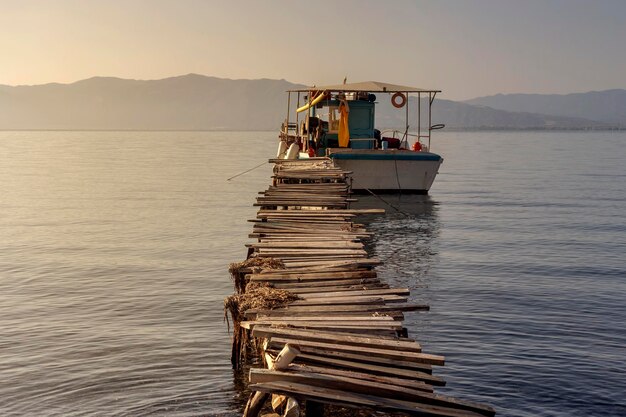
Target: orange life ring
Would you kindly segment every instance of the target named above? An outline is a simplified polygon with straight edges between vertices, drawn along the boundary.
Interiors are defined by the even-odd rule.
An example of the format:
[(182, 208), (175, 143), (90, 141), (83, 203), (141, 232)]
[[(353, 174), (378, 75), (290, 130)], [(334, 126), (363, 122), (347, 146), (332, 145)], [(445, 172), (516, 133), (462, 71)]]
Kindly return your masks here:
[[(397, 108), (402, 108), (406, 104), (407, 98), (405, 95), (399, 92), (396, 92), (396, 93), (392, 95), (391, 100), (392, 105)], [(398, 98), (400, 98), (400, 102), (396, 102)]]

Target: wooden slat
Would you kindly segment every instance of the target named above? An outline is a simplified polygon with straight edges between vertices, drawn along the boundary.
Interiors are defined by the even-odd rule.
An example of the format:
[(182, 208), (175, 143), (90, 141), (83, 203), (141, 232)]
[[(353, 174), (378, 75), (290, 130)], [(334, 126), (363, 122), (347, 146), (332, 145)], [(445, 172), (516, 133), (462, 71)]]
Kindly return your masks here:
[(297, 278), (301, 280), (320, 278), (338, 279), (339, 278), (345, 279), (364, 278), (374, 278), (378, 275), (375, 271), (369, 270), (338, 272), (327, 271), (315, 272), (307, 272), (283, 270), (276, 270), (272, 271), (246, 275), (246, 278), (253, 280), (268, 280), (277, 281), (281, 279), (286, 279)]
[(349, 287), (363, 285), (388, 285), (386, 284), (382, 284), (378, 278), (363, 278), (361, 279), (334, 279), (321, 281), (319, 280), (304, 281), (284, 282), (272, 282), (272, 284), (275, 288), (288, 290), (307, 289), (314, 289), (318, 291), (324, 288), (345, 287)]
[(423, 363), (444, 366), (444, 357), (442, 356), (428, 354), (417, 352), (399, 351), (359, 346), (354, 346), (337, 343), (332, 343), (304, 340), (288, 337), (272, 337), (270, 340), (270, 346), (281, 349), (286, 343), (294, 343), (301, 347), (308, 347), (323, 350), (354, 353), (379, 357), (391, 360), (410, 361), (417, 363)]
[[(312, 311), (295, 311), (291, 310), (289, 311), (263, 310), (259, 313), (249, 310), (245, 314), (246, 319), (252, 321), (258, 318), (271, 318), (284, 317), (297, 318), (306, 316), (315, 317), (328, 317), (329, 315), (340, 314), (343, 316), (361, 317), (365, 315), (370, 315), (374, 313), (364, 311), (340, 312), (328, 311), (328, 308), (322, 308)], [(397, 312), (385, 312), (384, 315), (391, 318), (396, 321), (402, 321), (404, 318), (404, 313), (395, 311)]]
[(372, 289), (358, 290), (335, 292), (325, 292), (309, 293), (303, 296), (304, 299), (319, 298), (345, 297), (348, 296), (375, 296), (398, 295), (407, 295), (411, 292), (406, 288), (390, 288), (386, 289)]
[(431, 393), (420, 390), (372, 381), (365, 381), (345, 376), (321, 374), (311, 372), (285, 371), (275, 371), (263, 369), (250, 369), (250, 382), (254, 384), (279, 381), (309, 384), (317, 387), (334, 389), (369, 395), (373, 392), (380, 397), (410, 401), (417, 401), (430, 405), (475, 412), (490, 417), (495, 415), (493, 408), (472, 402), (459, 400), (446, 396)]
[(381, 295), (353, 295), (321, 296), (317, 296), (313, 297), (308, 294), (302, 294), (301, 300), (294, 301), (290, 305), (298, 306), (303, 305), (321, 305), (344, 304), (355, 304), (360, 303), (364, 304), (382, 301), (386, 303), (401, 302), (406, 302), (407, 298), (402, 296), (381, 294)]
[(293, 328), (330, 329), (358, 329), (366, 332), (369, 330), (398, 330), (402, 329), (402, 324), (392, 320), (387, 322), (357, 321), (339, 320), (335, 321), (329, 320), (305, 321), (297, 320), (291, 320), (286, 317), (281, 318), (269, 319), (260, 319), (253, 321), (244, 321), (240, 323), (241, 327), (248, 329), (261, 325), (282, 326), (289, 326)]
[(390, 312), (413, 311), (424, 311), (429, 309), (429, 306), (417, 304), (399, 304), (387, 305), (381, 303), (377, 304), (349, 305), (319, 306), (290, 306), (286, 308), (280, 308), (271, 310), (253, 309), (248, 310), (246, 313), (255, 314), (262, 314), (285, 313), (285, 314), (303, 312), (324, 312), (336, 314), (336, 313), (351, 312), (375, 312), (383, 314), (386, 314)]
[(356, 360), (345, 359), (311, 354), (300, 354), (297, 358), (297, 363), (311, 364), (329, 366), (345, 369), (356, 370), (362, 372), (367, 372), (376, 375), (383, 375), (422, 381), (431, 385), (443, 386), (445, 383), (442, 378), (433, 375), (426, 369), (420, 370), (391, 367), (384, 365), (367, 363)]
[[(386, 284), (374, 283), (366, 283), (364, 284), (340, 285), (321, 287), (323, 286), (307, 287), (300, 287), (282, 288), (287, 290), (297, 295), (307, 295), (313, 293), (319, 293), (320, 289), (325, 289), (329, 291), (336, 292), (348, 292), (357, 290), (374, 289), (386, 289), (390, 287)], [(328, 281), (322, 282), (316, 281), (308, 285), (313, 285), (321, 283), (336, 283), (336, 281)]]
[(422, 347), (416, 342), (408, 339), (375, 337), (369, 336), (347, 335), (337, 334), (336, 332), (314, 331), (310, 331), (294, 329), (273, 328), (268, 326), (256, 326), (252, 332), (253, 336), (258, 337), (289, 336), (303, 340), (314, 340), (348, 344), (356, 346), (362, 346), (404, 351), (409, 351), (420, 352)]
[(361, 394), (357, 394), (341, 390), (335, 390), (327, 388), (321, 388), (306, 384), (282, 382), (276, 382), (251, 384), (249, 388), (256, 391), (269, 392), (273, 392), (300, 397), (304, 399), (315, 400), (321, 401), (338, 405), (356, 408), (368, 407), (375, 410), (384, 411), (400, 411), (414, 415), (426, 417), (476, 417), (486, 415), (471, 411), (454, 409), (446, 407), (425, 405), (419, 402), (412, 402), (381, 397), (373, 395)]
[[(345, 351), (339, 351), (302, 346), (300, 355), (303, 359), (315, 357), (319, 361), (330, 359), (335, 360), (349, 361), (360, 364), (359, 366), (376, 365), (374, 366), (385, 367), (390, 371), (404, 370), (422, 372), (432, 374), (432, 365), (409, 361), (405, 361), (394, 359), (389, 359), (379, 356), (371, 356)], [(266, 350), (271, 353), (278, 353), (281, 349), (270, 349)]]
[(289, 369), (291, 370), (305, 372), (309, 372), (321, 374), (343, 376), (368, 381), (383, 383), (389, 385), (395, 385), (428, 392), (433, 392), (433, 386), (420, 381), (393, 377), (394, 376), (386, 376), (376, 375), (350, 370), (345, 370), (332, 367), (328, 367), (305, 364), (297, 364), (291, 363)]
[[(322, 212), (326, 214), (351, 214), (355, 215), (370, 214), (376, 215), (385, 214), (385, 209), (346, 209), (344, 210), (323, 210)], [(288, 210), (287, 212), (290, 214), (315, 213), (319, 212), (319, 210)], [(260, 215), (271, 214), (279, 214), (283, 211), (279, 210), (277, 211), (275, 210), (261, 210), (257, 213)]]

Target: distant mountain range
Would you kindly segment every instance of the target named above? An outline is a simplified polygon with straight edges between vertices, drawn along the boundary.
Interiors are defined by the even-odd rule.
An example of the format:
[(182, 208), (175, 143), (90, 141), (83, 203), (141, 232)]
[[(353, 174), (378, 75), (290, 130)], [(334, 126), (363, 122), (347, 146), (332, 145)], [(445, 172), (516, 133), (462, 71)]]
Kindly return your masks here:
[(134, 80), (106, 77), (96, 77), (69, 84), (50, 84), (31, 86), (0, 86), (0, 129), (8, 129), (165, 130), (263, 130), (278, 129), (286, 113), (286, 104), (285, 90), (297, 86), (284, 80), (233, 80), (191, 74), (157, 80)]
[[(117, 130), (277, 130), (286, 114), (286, 90), (303, 87), (284, 80), (231, 80), (193, 74), (157, 80), (134, 80), (106, 77), (96, 77), (69, 84), (50, 84), (30, 86), (0, 86), (0, 129)], [(574, 129), (626, 127), (626, 90), (605, 91), (558, 96), (550, 95), (500, 95), (479, 98), (463, 102), (437, 99), (433, 107), (433, 123), (445, 123), (448, 128), (461, 129)], [(380, 128), (404, 126), (404, 110), (398, 111), (391, 106), (388, 99), (381, 94), (378, 98), (377, 122)], [(408, 104), (414, 110), (417, 104), (414, 100)], [(410, 124), (413, 128), (416, 124), (413, 119)], [(425, 114), (422, 123), (426, 126)]]
[(477, 98), (465, 102), (469, 104), (485, 106), (511, 112), (531, 112), (564, 117), (585, 118), (605, 123), (626, 126), (626, 90), (614, 89), (615, 90), (598, 91), (560, 95), (522, 94), (502, 94)]

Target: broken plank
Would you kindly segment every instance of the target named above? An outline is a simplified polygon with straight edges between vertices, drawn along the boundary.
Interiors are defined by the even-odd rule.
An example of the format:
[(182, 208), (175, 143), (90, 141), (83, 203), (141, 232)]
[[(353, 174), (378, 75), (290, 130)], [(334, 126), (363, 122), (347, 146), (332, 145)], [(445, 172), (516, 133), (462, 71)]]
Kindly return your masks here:
[(306, 340), (329, 341), (335, 343), (340, 343), (349, 344), (357, 346), (373, 347), (393, 350), (421, 352), (421, 347), (417, 342), (407, 339), (366, 336), (337, 334), (336, 332), (316, 331), (312, 331), (293, 329), (288, 329), (274, 328), (267, 326), (256, 326), (252, 331), (253, 337), (263, 337), (267, 338), (275, 336), (284, 336)]
[(297, 396), (302, 398), (356, 408), (367, 407), (374, 410), (395, 412), (399, 411), (413, 415), (425, 417), (468, 417), (491, 416), (495, 413), (485, 414), (467, 410), (462, 410), (448, 407), (429, 405), (423, 403), (382, 397), (369, 394), (354, 393), (335, 389), (317, 387), (307, 384), (276, 381), (274, 382), (258, 383), (249, 385), (251, 390)]
[(365, 381), (345, 376), (313, 373), (311, 372), (295, 371), (291, 368), (283, 371), (275, 371), (263, 369), (250, 369), (250, 382), (254, 383), (277, 382), (275, 381), (303, 383), (322, 388), (328, 388), (348, 391), (352, 393), (371, 394), (375, 392), (376, 396), (395, 399), (418, 402), (431, 405), (470, 411), (491, 417), (495, 415), (493, 408), (473, 402), (460, 400), (451, 397), (400, 386), (371, 381)]
[(367, 373), (350, 370), (339, 369), (332, 367), (328, 367), (305, 364), (299, 364), (291, 363), (288, 369), (301, 372), (311, 372), (320, 374), (335, 375), (342, 376), (369, 381), (409, 388), (427, 392), (433, 392), (433, 386), (420, 381), (393, 377), (389, 376), (375, 375)]
[(287, 336), (280, 337), (270, 337), (270, 346), (281, 349), (286, 343), (294, 343), (301, 347), (309, 347), (319, 349), (323, 349), (331, 351), (341, 351), (355, 353), (380, 357), (392, 360), (400, 360), (413, 361), (417, 363), (424, 363), (443, 366), (445, 358), (442, 356), (409, 351), (397, 351), (393, 350), (359, 346), (348, 345), (339, 343), (335, 343), (301, 340)]

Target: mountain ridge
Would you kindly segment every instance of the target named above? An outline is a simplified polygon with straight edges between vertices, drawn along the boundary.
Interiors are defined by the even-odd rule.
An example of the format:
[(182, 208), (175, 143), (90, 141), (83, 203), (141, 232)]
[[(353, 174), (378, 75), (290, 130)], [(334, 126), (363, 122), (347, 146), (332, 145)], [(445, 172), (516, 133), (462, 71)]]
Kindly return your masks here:
[[(286, 114), (286, 90), (305, 87), (282, 79), (229, 79), (191, 73), (154, 80), (140, 80), (103, 76), (96, 76), (70, 83), (54, 83), (14, 86), (0, 85), (0, 129), (5, 130), (260, 130), (277, 130)], [(612, 123), (568, 116), (549, 115), (532, 112), (515, 112), (474, 103), (437, 99), (433, 106), (433, 123), (444, 123), (451, 129), (559, 129), (610, 128)], [(404, 126), (404, 111), (397, 111), (381, 95), (377, 109), (377, 121), (382, 128), (386, 124)], [(416, 108), (414, 100), (408, 104), (412, 110)], [(296, 105), (293, 94), (291, 106)], [(410, 124), (416, 126), (415, 119)]]
[(529, 94), (525, 93), (501, 94), (479, 97), (463, 102), (469, 104), (487, 106), (496, 109), (514, 112), (521, 112), (533, 110), (538, 113), (550, 115), (570, 117), (583, 117), (605, 123), (626, 127), (626, 89), (610, 89), (608, 90), (592, 91), (581, 93), (555, 94)]

